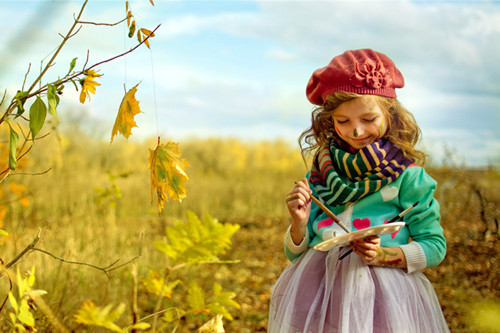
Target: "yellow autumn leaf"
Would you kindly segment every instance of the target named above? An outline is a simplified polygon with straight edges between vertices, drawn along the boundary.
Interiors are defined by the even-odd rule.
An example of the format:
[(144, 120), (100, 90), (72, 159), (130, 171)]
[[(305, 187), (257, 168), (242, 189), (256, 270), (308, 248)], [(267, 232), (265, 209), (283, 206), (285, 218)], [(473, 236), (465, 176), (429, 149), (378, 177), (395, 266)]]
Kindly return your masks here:
[(147, 29), (143, 28), (140, 29), (140, 30), (143, 34), (147, 36), (154, 37), (155, 35), (154, 33)]
[(82, 86), (82, 88), (80, 96), (80, 102), (83, 104), (87, 98), (90, 102), (90, 93), (95, 94), (96, 88), (96, 86), (100, 86), (99, 82), (94, 81), (96, 77), (97, 78), (101, 76), (100, 74), (97, 74), (97, 72), (93, 70), (88, 70), (83, 73), (86, 75), (84, 79), (80, 80), (80, 82)]
[(177, 143), (168, 141), (167, 144), (158, 144), (154, 150), (150, 149), (149, 165), (151, 180), (151, 199), (154, 200), (154, 192), (156, 189), (157, 195), (157, 207), (160, 214), (162, 210), (165, 202), (169, 197), (180, 202), (186, 197), (185, 182), (189, 179), (184, 170), (189, 166), (189, 163), (182, 157)]
[(138, 30), (137, 37), (140, 44), (142, 40), (144, 40), (144, 44), (149, 48), (150, 48), (149, 39), (155, 36), (154, 32), (144, 28), (142, 28)]
[(216, 315), (216, 316), (207, 322), (202, 326), (198, 329), (198, 333), (224, 333), (225, 331), (223, 326), (222, 315)]
[(138, 84), (128, 91), (123, 98), (112, 130), (111, 137), (111, 144), (113, 141), (114, 136), (120, 133), (127, 139), (131, 134), (131, 129), (134, 127), (138, 127), (133, 117), (137, 114), (142, 112), (139, 107), (139, 102), (135, 99), (135, 94), (137, 91)]

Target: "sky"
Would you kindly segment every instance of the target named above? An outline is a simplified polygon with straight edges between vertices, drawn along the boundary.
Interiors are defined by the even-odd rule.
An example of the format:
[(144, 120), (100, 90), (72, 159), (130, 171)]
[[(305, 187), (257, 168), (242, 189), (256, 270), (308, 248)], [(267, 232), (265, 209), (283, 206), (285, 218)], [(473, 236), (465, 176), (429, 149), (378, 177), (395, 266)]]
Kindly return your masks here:
[[(160, 136), (164, 140), (180, 141), (187, 138), (230, 137), (251, 141), (283, 139), (298, 147), (297, 138), (309, 125), (313, 105), (308, 102), (305, 93), (306, 85), (313, 71), (328, 64), (333, 57), (351, 49), (370, 48), (388, 55), (405, 76), (405, 87), (397, 91), (399, 100), (413, 113), (422, 131), (422, 146), (434, 161), (478, 167), (500, 163), (500, 1), (277, 1), (250, 1), (154, 0), (154, 7), (146, 0), (129, 0), (138, 26), (152, 30), (159, 25), (150, 50), (143, 45), (131, 53), (99, 66), (101, 84), (89, 103), (81, 104), (73, 84), (67, 84), (58, 110), (62, 118), (80, 119), (99, 135), (109, 137), (124, 92), (139, 83), (137, 95), (142, 112), (135, 117), (138, 127), (132, 129), (130, 140)], [(63, 39), (84, 1), (0, 0), (0, 89), (11, 97), (25, 82), (32, 82)], [(45, 78), (52, 81), (67, 74), (72, 58), (78, 58), (76, 70), (109, 59), (134, 47), (138, 41), (128, 38), (125, 24), (110, 26), (84, 24), (75, 36), (69, 39)], [(115, 23), (125, 17), (125, 1), (89, 0), (81, 20), (98, 23)]]

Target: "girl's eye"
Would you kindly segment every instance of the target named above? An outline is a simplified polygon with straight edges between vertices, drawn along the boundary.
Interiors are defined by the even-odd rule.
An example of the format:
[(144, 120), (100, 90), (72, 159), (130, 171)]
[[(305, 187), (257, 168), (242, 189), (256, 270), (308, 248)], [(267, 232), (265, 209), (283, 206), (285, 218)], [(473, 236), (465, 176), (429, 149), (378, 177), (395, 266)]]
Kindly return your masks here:
[(364, 119), (365, 122), (369, 122), (370, 123), (375, 121), (378, 117), (373, 117), (375, 118), (368, 119)]
[(344, 124), (348, 122), (348, 120), (341, 120), (343, 121), (337, 120), (337, 123), (342, 124)]

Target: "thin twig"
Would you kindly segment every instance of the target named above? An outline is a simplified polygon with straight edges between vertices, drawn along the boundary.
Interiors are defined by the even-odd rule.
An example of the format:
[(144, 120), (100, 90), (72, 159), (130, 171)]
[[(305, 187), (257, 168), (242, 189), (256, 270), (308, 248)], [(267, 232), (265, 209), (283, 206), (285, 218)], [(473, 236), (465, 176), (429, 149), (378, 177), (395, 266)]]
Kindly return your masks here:
[[(9, 280), (10, 287), (9, 288), (9, 294), (13, 289), (13, 285), (12, 280), (8, 272), (8, 271), (3, 264), (3, 260), (2, 262), (3, 273), (4, 271), (7, 275)], [(5, 298), (0, 307), (0, 313), (3, 308), (8, 298), (8, 293)]]
[[(79, 32), (82, 28), (82, 26), (80, 26), (77, 30), (77, 31), (72, 34), (67, 36), (68, 40), (69, 39), (73, 37), (77, 34), (79, 33)], [(59, 35), (63, 38), (67, 38), (65, 37), (59, 33)]]
[(24, 80), (22, 86), (22, 91), (24, 91), (24, 89), (26, 82), (28, 76), (31, 68), (31, 63), (29, 63), (28, 69), (25, 75)]
[[(8, 269), (15, 264), (27, 253), (34, 248), (38, 241), (39, 241), (41, 233), (41, 229), (39, 229), (39, 231), (37, 235), (34, 239), (31, 244), (30, 244), (23, 250), (13, 259), (6, 265), (5, 266), (6, 269)], [(1, 272), (0, 277), (4, 274), (2, 273)]]
[(160, 23), (151, 33), (150, 35), (149, 35), (142, 41), (133, 48), (123, 53), (103, 61), (97, 63), (88, 68), (87, 70), (91, 69), (105, 63), (112, 61), (116, 59), (124, 56), (132, 52), (140, 46), (145, 43), (146, 39), (147, 41), (161, 25)]
[(47, 174), (49, 171), (50, 173), (51, 168), (49, 168), (46, 170), (41, 172), (35, 173), (21, 172), (11, 173), (10, 176), (23, 175), (37, 176)]
[(84, 24), (100, 26), (115, 26), (127, 20), (128, 16), (123, 19), (115, 23), (100, 23), (84, 21), (79, 21), (80, 24)]
[(52, 65), (59, 53), (70, 37), (73, 33), (73, 31), (77, 25), (80, 18), (89, 0), (85, 0), (76, 19), (71, 27), (68, 32), (66, 36), (61, 43), (48, 63), (38, 77), (33, 83), (29, 89), (28, 88), (28, 92), (32, 91), (37, 84), (45, 74), (47, 71)]
[(119, 260), (119, 259), (115, 260), (114, 262), (109, 265), (105, 267), (101, 267), (91, 264), (83, 262), (75, 261), (68, 260), (57, 256), (45, 250), (38, 248), (35, 247), (30, 250), (34, 251), (38, 251), (48, 255), (62, 262), (72, 264), (86, 266), (99, 270), (105, 273), (108, 278), (110, 278), (109, 274), (110, 268), (116, 264)]

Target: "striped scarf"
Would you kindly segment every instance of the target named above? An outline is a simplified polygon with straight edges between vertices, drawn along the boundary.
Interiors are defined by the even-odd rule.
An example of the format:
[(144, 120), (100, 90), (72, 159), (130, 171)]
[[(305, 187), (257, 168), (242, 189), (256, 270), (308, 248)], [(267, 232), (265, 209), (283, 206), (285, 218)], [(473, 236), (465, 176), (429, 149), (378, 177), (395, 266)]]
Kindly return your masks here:
[(385, 138), (365, 147), (354, 153), (350, 153), (343, 150), (332, 140), (330, 147), (322, 147), (316, 155), (311, 170), (309, 180), (318, 194), (327, 205), (334, 206), (343, 205), (350, 202), (355, 202), (364, 197), (379, 190), (396, 179), (412, 162), (404, 156), (401, 150)]

